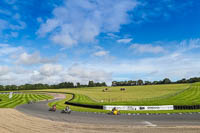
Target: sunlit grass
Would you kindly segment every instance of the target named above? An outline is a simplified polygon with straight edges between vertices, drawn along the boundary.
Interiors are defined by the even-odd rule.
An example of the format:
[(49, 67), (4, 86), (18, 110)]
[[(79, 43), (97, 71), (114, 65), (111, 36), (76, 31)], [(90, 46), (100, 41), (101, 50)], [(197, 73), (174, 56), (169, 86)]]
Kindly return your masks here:
[(52, 99), (53, 97), (48, 95), (40, 94), (13, 94), (13, 97), (9, 99), (9, 94), (0, 94), (0, 99), (3, 101), (0, 101), (0, 108), (13, 108), (17, 106), (18, 105), (25, 104), (29, 102), (30, 101), (37, 101), (49, 99)]

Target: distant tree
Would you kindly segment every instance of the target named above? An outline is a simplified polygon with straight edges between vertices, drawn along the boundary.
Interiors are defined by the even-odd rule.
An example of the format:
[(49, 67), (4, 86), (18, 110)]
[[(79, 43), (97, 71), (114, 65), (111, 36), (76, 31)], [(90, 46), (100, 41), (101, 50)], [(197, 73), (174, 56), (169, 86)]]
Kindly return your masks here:
[(141, 79), (137, 81), (137, 85), (143, 85), (143, 79), (142, 81)]
[(131, 86), (132, 80), (129, 80), (127, 84), (127, 86)]
[(137, 85), (137, 81), (132, 81), (131, 86), (133, 86)]
[(184, 77), (183, 79), (176, 81), (176, 83), (187, 83), (188, 82)]
[(161, 81), (158, 81), (158, 84), (163, 84), (163, 81), (159, 80)]
[(198, 77), (194, 77), (187, 80), (188, 83), (200, 82), (200, 78)]
[(4, 86), (2, 85), (0, 85), (0, 91), (3, 91), (4, 90)]
[(158, 84), (158, 81), (153, 81), (152, 85), (153, 84), (155, 85)]
[(76, 88), (77, 86), (78, 88), (82, 86), (81, 85), (78, 81), (76, 84)]
[(10, 90), (17, 90), (18, 87), (15, 85), (10, 85)]
[(102, 81), (101, 86), (107, 86), (107, 85), (104, 81), (103, 83)]
[(120, 86), (124, 86), (126, 81), (121, 81), (119, 82)]
[(89, 81), (88, 86), (89, 87), (94, 87), (95, 85), (93, 81)]
[(112, 86), (117, 86), (117, 81), (112, 81)]
[(101, 83), (98, 82), (93, 84), (95, 84), (95, 86), (101, 86)]
[(124, 81), (123, 84), (123, 86), (128, 86), (128, 81)]
[(149, 81), (145, 81), (145, 83), (143, 84), (147, 85), (151, 85), (151, 82)]
[(166, 79), (163, 79), (163, 84), (170, 84), (171, 82), (172, 81), (168, 78), (164, 78)]

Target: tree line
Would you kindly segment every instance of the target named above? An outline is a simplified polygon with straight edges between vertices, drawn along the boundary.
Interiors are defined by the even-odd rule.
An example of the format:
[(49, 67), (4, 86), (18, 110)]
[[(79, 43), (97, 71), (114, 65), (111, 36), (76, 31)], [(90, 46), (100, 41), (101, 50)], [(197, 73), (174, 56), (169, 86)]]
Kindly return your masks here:
[(186, 79), (184, 78), (180, 80), (178, 80), (174, 82), (173, 82), (168, 78), (162, 79), (164, 80), (156, 81), (144, 81), (140, 79), (136, 81), (131, 80), (127, 81), (112, 81), (112, 86), (129, 86), (144, 85), (152, 85), (165, 84), (169, 84), (184, 83), (191, 83), (200, 82), (200, 77), (192, 77), (194, 78)]
[[(52, 85), (44, 84), (38, 83), (40, 84), (27, 84), (16, 86), (18, 85), (0, 85), (0, 91), (17, 90), (27, 90), (44, 89), (55, 89), (70, 88), (74, 88), (91, 87), (101, 87), (106, 86), (108, 85), (104, 82), (99, 82), (89, 81), (88, 84), (80, 84), (79, 82), (75, 84), (72, 82), (64, 82), (57, 84)], [(178, 81), (173, 82), (168, 78), (162, 79), (164, 80), (156, 81), (144, 81), (140, 79), (140, 80), (135, 81), (131, 80), (127, 81), (114, 81), (112, 82), (112, 86), (128, 86), (145, 85), (150, 85), (167, 84), (184, 83), (189, 83), (200, 82), (200, 77), (194, 77), (194, 78), (177, 80)]]
[(75, 84), (72, 82), (64, 82), (57, 84), (51, 85), (39, 83), (40, 84), (32, 84), (18, 85), (20, 86), (14, 85), (0, 85), (0, 91), (16, 90), (29, 90), (44, 89), (55, 89), (70, 88), (75, 88), (90, 87), (98, 87), (107, 86), (105, 82), (100, 83), (100, 82), (89, 81), (88, 84), (80, 84), (79, 82)]

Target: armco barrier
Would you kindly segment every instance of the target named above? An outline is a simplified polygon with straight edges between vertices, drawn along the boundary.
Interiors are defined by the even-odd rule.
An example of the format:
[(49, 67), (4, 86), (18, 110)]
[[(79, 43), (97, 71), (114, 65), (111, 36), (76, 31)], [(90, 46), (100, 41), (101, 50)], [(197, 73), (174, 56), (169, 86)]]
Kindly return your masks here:
[[(170, 110), (191, 110), (200, 109), (200, 105), (174, 105), (173, 109), (167, 109)], [(68, 102), (65, 102), (65, 104), (74, 105), (75, 106), (84, 107), (98, 109), (104, 109), (105, 107), (101, 105), (94, 105), (82, 104), (70, 102), (66, 101)], [(143, 109), (137, 109), (140, 110), (145, 110)], [(149, 111), (152, 109), (148, 109)], [(157, 109), (153, 109), (151, 110), (155, 110)], [(157, 110), (161, 110), (163, 109), (159, 109)], [(115, 107), (114, 105), (113, 107)], [(135, 110), (137, 110), (136, 108)]]
[(131, 111), (136, 110), (174, 110), (174, 109), (173, 105), (168, 105), (154, 106), (130, 106), (120, 105), (122, 106), (116, 105), (106, 105), (102, 107), (104, 108), (102, 109), (107, 110), (112, 110), (114, 107), (119, 110), (133, 110)]
[(65, 104), (77, 106), (82, 107), (92, 108), (97, 109), (103, 109), (103, 106), (101, 105), (92, 105), (86, 104), (82, 104), (71, 102), (69, 101), (71, 101), (75, 98), (75, 94), (71, 93), (67, 93), (72, 95), (72, 98), (69, 100), (65, 102)]
[(174, 110), (191, 110), (200, 109), (200, 105), (174, 105)]
[(103, 106), (99, 105), (95, 105), (83, 104), (76, 103), (70, 102), (66, 101), (68, 102), (65, 102), (65, 104), (77, 106), (82, 107), (92, 108), (97, 109), (103, 109)]
[[(67, 93), (67, 94), (71, 94), (72, 96), (73, 97), (69, 100), (65, 102), (65, 104), (74, 105), (75, 106), (84, 107), (98, 109), (104, 109), (104, 106), (102, 105), (96, 105), (82, 104), (70, 102), (71, 101), (75, 98), (75, 94), (71, 93)], [(176, 110), (191, 110), (200, 109), (200, 105), (173, 105), (173, 109)], [(154, 108), (153, 110), (155, 110)]]

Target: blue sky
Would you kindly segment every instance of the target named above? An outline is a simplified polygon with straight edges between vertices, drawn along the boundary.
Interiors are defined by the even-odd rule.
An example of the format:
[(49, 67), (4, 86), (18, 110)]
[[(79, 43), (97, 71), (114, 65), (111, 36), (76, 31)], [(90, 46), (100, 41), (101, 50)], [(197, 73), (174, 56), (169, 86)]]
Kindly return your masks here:
[(153, 81), (162, 79), (167, 77), (173, 80), (200, 76), (200, 13), (200, 2), (196, 0), (106, 0), (37, 0), (0, 0), (0, 84), (48, 83), (52, 84), (67, 81), (86, 83), (90, 80), (98, 82), (106, 82), (109, 84), (114, 80), (136, 80), (140, 79)]

